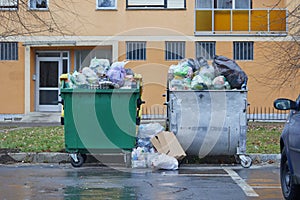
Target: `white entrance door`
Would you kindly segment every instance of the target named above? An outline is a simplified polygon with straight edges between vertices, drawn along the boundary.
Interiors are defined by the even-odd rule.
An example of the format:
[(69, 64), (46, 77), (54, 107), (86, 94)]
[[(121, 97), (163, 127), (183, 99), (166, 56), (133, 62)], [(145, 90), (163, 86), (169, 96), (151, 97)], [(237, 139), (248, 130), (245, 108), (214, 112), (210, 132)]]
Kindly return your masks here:
[[(57, 103), (61, 100), (59, 94), (59, 78), (62, 73), (68, 73), (68, 66), (68, 59), (64, 59), (62, 56), (62, 53), (59, 52), (55, 54), (60, 56), (56, 57), (39, 57), (37, 54), (36, 79), (36, 111), (50, 111), (56, 112), (61, 111), (61, 104)], [(45, 52), (41, 55), (47, 55)], [(51, 53), (47, 54), (51, 56)]]

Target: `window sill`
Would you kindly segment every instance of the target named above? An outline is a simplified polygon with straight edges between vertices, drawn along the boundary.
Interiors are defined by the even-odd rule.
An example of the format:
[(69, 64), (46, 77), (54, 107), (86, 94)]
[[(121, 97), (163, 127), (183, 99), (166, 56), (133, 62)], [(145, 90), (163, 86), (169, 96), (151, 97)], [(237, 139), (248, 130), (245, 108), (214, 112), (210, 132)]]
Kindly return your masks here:
[(49, 8), (28, 8), (28, 11), (49, 11)]
[(19, 9), (17, 8), (0, 8), (0, 11), (17, 11)]
[(148, 59), (128, 59), (128, 58), (125, 60), (132, 62), (130, 61), (135, 62), (143, 62), (147, 60)]
[(96, 8), (96, 11), (100, 11), (98, 10), (105, 11), (116, 11), (119, 9), (115, 8), (106, 8), (102, 7), (104, 8), (98, 7), (100, 8)]
[(281, 31), (283, 32), (264, 32), (264, 33), (252, 31), (253, 32), (243, 32), (235, 31), (231, 32), (229, 31), (225, 32), (221, 32), (199, 31), (195, 31), (194, 34), (196, 36), (243, 36), (264, 37), (275, 37), (273, 36), (281, 37), (285, 37), (287, 36), (287, 32)]
[(183, 59), (184, 59), (183, 57), (182, 59), (178, 59), (168, 60), (165, 59), (166, 62), (177, 62)]
[(129, 11), (132, 10), (160, 10), (158, 11), (167, 10), (165, 11), (174, 10), (188, 10), (185, 8), (163, 8), (147, 7), (128, 7), (125, 9)]

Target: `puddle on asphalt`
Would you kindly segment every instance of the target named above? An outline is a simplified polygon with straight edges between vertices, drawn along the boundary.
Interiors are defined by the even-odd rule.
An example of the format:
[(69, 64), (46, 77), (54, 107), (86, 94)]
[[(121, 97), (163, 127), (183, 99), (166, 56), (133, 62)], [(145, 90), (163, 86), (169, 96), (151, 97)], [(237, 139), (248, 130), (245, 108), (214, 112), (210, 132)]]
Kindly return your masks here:
[(114, 200), (119, 199), (134, 200), (138, 198), (134, 187), (114, 188), (86, 188), (72, 187), (68, 187), (65, 189), (64, 198), (66, 200), (72, 200), (76, 199), (85, 200), (91, 200), (95, 199), (96, 200), (101, 199)]

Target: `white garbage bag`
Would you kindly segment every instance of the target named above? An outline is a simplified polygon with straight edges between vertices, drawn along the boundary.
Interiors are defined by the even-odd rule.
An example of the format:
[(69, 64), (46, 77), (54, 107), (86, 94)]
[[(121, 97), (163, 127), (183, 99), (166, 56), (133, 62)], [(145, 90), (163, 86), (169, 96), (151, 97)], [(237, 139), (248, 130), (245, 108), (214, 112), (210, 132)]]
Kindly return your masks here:
[(156, 168), (157, 169), (173, 170), (177, 170), (178, 168), (178, 160), (175, 158), (171, 156), (169, 156), (165, 154), (157, 154), (157, 155), (152, 157), (151, 163), (152, 167)]

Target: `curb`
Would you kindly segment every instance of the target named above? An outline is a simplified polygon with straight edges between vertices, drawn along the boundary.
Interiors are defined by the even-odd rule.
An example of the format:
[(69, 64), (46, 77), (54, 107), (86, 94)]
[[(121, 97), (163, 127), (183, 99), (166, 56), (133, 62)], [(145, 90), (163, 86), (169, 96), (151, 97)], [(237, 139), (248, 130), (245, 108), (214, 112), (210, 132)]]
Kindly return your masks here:
[[(6, 153), (0, 154), (0, 164), (24, 163), (59, 163), (57, 164), (64, 163), (69, 163), (70, 161), (70, 157), (68, 153), (46, 153), (42, 152), (44, 153)], [(280, 163), (281, 154), (249, 154), (252, 160), (253, 165), (254, 164), (265, 163)], [(116, 154), (115, 156), (120, 156), (120, 154)]]
[(70, 159), (69, 154), (65, 153), (7, 153), (3, 154), (0, 154), (0, 162), (1, 164), (18, 163), (18, 162), (25, 163), (63, 163), (70, 162)]
[(250, 158), (251, 156), (252, 161), (254, 164), (257, 163), (266, 163), (264, 162), (273, 163), (280, 163), (281, 158), (281, 154), (249, 154)]
[(13, 121), (7, 122), (1, 122), (0, 120), (0, 126), (9, 126), (26, 127), (35, 127), (52, 126), (61, 126), (61, 123), (59, 122), (17, 122)]

